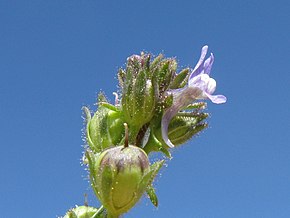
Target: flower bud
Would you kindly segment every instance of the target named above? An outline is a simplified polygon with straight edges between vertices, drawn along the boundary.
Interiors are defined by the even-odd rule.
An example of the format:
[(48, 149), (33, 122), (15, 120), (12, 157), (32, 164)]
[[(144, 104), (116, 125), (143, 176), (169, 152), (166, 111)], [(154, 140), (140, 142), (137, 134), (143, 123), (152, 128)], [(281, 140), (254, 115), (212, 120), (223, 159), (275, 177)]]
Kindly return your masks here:
[(112, 145), (116, 145), (119, 144), (123, 137), (124, 133), (123, 120), (123, 116), (121, 112), (117, 106), (112, 105), (108, 103), (104, 95), (101, 92), (98, 97), (98, 104), (99, 106), (93, 117), (91, 117), (91, 114), (88, 108), (84, 107), (83, 108), (87, 118), (86, 136), (87, 142), (91, 149), (95, 152), (100, 152)]
[[(167, 129), (166, 134), (171, 143), (176, 147), (177, 146), (185, 143), (192, 138), (192, 137), (200, 132), (207, 127), (207, 123), (203, 121), (208, 117), (207, 113), (200, 112), (196, 113), (188, 112), (181, 112), (176, 116), (174, 118), (169, 120), (169, 124)], [(150, 134), (147, 142), (144, 148), (147, 154), (154, 151), (158, 152), (159, 151), (163, 152), (167, 157), (171, 157), (169, 150), (169, 146), (166, 142), (162, 135), (162, 127), (159, 123), (155, 123), (157, 124), (150, 127)]]
[(128, 61), (126, 71), (122, 71), (122, 85), (123, 91), (122, 98), (122, 109), (124, 114), (124, 118), (125, 122), (129, 125), (131, 132), (138, 132), (140, 128), (151, 120), (154, 114), (156, 104), (158, 100), (158, 93), (156, 84), (152, 78), (152, 74), (149, 70), (149, 66), (150, 56), (142, 54), (141, 56), (135, 55), (128, 58)]
[(138, 147), (130, 145), (126, 147), (122, 146), (113, 147), (103, 151), (101, 154), (97, 155), (91, 154), (87, 155), (88, 157), (90, 169), (90, 175), (93, 187), (97, 196), (103, 205), (111, 215), (118, 216), (126, 212), (136, 204), (143, 194), (151, 180), (152, 180), (148, 157), (144, 151)]
[(113, 111), (106, 108), (102, 108), (97, 111), (92, 118), (88, 124), (87, 129), (87, 135), (89, 144), (92, 150), (99, 152), (112, 145), (115, 145), (119, 143), (123, 137), (124, 133), (123, 120), (120, 112)]
[(174, 145), (177, 146), (185, 143), (189, 140), (196, 134), (208, 126), (206, 125), (208, 124), (200, 122), (202, 121), (208, 117), (208, 114), (204, 113), (199, 113), (201, 114), (198, 114), (186, 117), (187, 116), (177, 116), (172, 119), (169, 125), (168, 130), (168, 134), (169, 138)]
[(156, 103), (154, 87), (151, 80), (146, 78), (145, 72), (140, 72), (136, 78), (128, 86), (128, 91), (124, 93), (122, 100), (122, 106), (124, 114), (125, 122), (127, 122), (129, 126), (132, 126), (141, 128), (145, 124), (151, 120), (154, 114), (155, 106)]
[(93, 207), (85, 206), (79, 206), (77, 207), (72, 209), (68, 211), (64, 217), (62, 218), (90, 218), (97, 213), (98, 209)]
[(158, 80), (158, 84), (160, 93), (162, 93), (166, 91), (169, 87), (176, 73), (177, 65), (177, 63), (175, 59), (163, 59), (156, 68), (154, 74), (155, 72), (155, 76), (157, 76)]

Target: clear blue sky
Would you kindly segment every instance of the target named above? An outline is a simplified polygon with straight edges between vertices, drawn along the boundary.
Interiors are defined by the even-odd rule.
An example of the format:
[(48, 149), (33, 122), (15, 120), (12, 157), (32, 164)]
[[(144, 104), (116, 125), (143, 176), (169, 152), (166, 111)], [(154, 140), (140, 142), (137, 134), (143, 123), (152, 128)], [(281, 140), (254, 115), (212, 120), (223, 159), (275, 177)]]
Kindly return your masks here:
[(290, 1), (229, 1), (151, 1), (47, 0), (0, 0), (0, 133), (1, 137), (0, 180), (0, 204), (1, 218), (49, 218), (64, 214), (71, 206), (84, 204), (83, 193), (89, 193), (89, 205), (100, 205), (92, 194), (84, 167), (80, 166), (83, 122), (81, 108), (85, 104), (93, 107), (98, 90), (103, 90), (113, 100), (111, 93), (117, 89), (116, 73), (119, 66), (124, 66), (127, 57), (132, 54), (147, 51), (156, 54), (163, 51), (167, 57), (176, 56), (181, 67), (194, 66), (200, 54), (201, 47), (206, 44), (215, 55), (215, 62), (211, 73), (217, 81), (217, 94), (225, 94), (229, 101), (223, 105), (208, 104), (210, 128), (184, 146), (173, 152), (173, 158), (157, 179), (156, 186), (160, 204), (156, 210), (145, 197), (125, 218), (173, 218), (177, 217), (200, 218), (290, 217), (290, 24)]

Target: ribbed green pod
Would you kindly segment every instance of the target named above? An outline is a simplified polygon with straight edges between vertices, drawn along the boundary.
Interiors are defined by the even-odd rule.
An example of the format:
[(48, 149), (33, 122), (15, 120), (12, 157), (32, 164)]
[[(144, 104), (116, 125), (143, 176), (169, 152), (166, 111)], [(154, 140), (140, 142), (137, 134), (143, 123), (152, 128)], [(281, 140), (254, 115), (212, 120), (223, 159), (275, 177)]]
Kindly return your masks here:
[(134, 206), (142, 196), (151, 180), (152, 180), (152, 173), (150, 169), (148, 157), (144, 151), (138, 147), (129, 145), (128, 147), (120, 146), (110, 148), (104, 151), (100, 154), (96, 156), (92, 155), (88, 157), (90, 168), (90, 173), (92, 184), (97, 196), (102, 204), (111, 215), (118, 216), (126, 212)]

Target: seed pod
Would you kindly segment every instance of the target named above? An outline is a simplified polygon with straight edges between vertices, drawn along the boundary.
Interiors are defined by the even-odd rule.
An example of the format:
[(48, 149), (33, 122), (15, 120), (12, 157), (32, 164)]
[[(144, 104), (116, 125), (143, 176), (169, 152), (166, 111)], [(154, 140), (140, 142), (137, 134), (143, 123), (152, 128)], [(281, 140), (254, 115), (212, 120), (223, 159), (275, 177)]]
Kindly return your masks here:
[(126, 212), (136, 204), (143, 194), (152, 179), (152, 174), (150, 170), (149, 161), (145, 152), (141, 149), (135, 146), (129, 145), (128, 147), (120, 146), (114, 147), (104, 150), (101, 154), (97, 155), (91, 154), (87, 155), (89, 162), (92, 185), (98, 198), (109, 213), (115, 216), (118, 216)]

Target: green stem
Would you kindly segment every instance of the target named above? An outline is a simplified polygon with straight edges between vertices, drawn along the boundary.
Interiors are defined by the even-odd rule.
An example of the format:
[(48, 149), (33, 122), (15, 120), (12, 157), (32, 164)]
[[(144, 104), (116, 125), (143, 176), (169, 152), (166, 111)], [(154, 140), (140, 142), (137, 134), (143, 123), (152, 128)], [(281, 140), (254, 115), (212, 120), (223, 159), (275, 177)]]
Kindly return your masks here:
[(139, 132), (141, 128), (142, 127), (132, 126), (133, 125), (129, 126), (129, 144), (134, 145), (136, 143), (136, 139)]
[(124, 147), (128, 147), (129, 145), (129, 138), (128, 127), (127, 123), (124, 123), (125, 131), (125, 138)]

